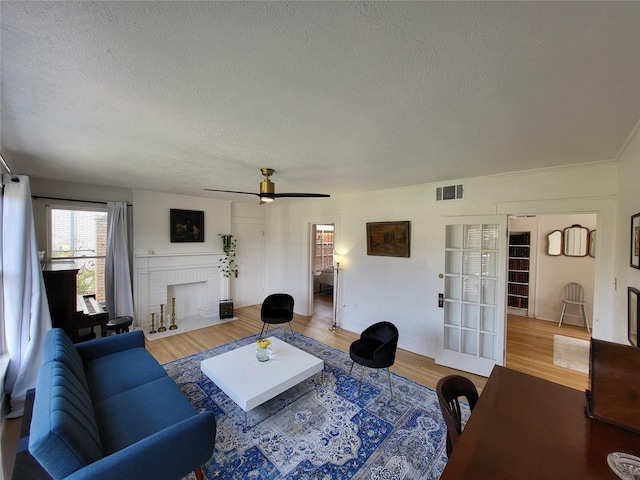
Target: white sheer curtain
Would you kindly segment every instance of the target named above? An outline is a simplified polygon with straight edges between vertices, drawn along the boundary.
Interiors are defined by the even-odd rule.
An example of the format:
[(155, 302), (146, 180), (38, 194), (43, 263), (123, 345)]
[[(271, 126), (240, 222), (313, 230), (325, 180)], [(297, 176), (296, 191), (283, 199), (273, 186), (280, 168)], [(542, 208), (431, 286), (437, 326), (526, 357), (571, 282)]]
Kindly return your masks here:
[(107, 307), (110, 317), (125, 316), (133, 316), (133, 299), (131, 283), (127, 212), (127, 204), (122, 202), (108, 202), (107, 206), (108, 216), (105, 283)]
[(13, 176), (3, 173), (2, 180), (1, 236), (2, 240), (0, 264), (2, 271), (2, 291), (4, 306), (3, 314), (7, 346), (10, 359), (4, 390), (11, 395), (11, 409), (7, 417), (14, 418), (22, 415), (27, 390), (35, 387), (38, 372), (41, 362), (41, 351), (45, 332), (51, 328), (51, 321), (47, 299), (38, 256), (29, 181), (28, 176)]

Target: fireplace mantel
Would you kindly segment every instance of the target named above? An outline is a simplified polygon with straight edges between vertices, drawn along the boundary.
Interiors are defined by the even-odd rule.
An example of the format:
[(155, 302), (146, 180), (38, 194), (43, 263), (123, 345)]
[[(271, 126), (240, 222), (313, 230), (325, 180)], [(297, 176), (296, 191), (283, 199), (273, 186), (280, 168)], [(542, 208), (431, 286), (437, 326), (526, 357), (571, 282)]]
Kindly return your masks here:
[(159, 310), (160, 304), (165, 304), (165, 318), (168, 313), (169, 298), (167, 293), (169, 288), (176, 285), (204, 284), (203, 294), (197, 298), (201, 305), (195, 306), (204, 311), (216, 311), (220, 300), (229, 298), (229, 280), (223, 276), (219, 268), (223, 253), (189, 253), (185, 254), (141, 254), (135, 255), (134, 277), (134, 294), (136, 317), (136, 324), (143, 329), (149, 325), (151, 320), (151, 313), (156, 313), (156, 322), (159, 322)]

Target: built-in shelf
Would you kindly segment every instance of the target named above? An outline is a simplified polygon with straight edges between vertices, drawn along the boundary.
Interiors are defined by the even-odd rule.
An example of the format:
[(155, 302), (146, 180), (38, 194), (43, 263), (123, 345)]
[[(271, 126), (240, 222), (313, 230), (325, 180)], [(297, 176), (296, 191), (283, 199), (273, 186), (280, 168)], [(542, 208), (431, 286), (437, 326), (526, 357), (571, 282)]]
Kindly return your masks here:
[(507, 282), (508, 301), (507, 306), (511, 309), (523, 311), (527, 311), (529, 306), (529, 283), (530, 279), (531, 237), (530, 232), (522, 233), (510, 233), (509, 238), (508, 275)]

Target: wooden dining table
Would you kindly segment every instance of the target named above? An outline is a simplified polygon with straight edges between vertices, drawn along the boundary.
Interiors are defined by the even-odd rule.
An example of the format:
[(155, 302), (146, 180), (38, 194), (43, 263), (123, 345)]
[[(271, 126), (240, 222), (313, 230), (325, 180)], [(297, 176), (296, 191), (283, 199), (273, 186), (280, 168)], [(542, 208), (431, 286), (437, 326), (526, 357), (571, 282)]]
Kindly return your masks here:
[[(460, 438), (456, 444), (440, 479), (573, 479), (615, 479), (619, 478), (608, 465), (607, 456), (614, 451), (640, 456), (640, 435), (587, 416), (585, 392), (573, 389), (496, 365), (490, 376)], [(637, 409), (640, 416), (640, 404), (629, 407)]]

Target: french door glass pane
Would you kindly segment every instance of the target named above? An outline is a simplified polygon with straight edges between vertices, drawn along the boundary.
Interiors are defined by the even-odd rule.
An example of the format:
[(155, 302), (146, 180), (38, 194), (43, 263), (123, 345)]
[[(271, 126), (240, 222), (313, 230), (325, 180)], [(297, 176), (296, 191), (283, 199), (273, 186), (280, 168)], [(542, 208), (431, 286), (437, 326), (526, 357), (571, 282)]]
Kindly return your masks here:
[(458, 326), (460, 325), (460, 303), (456, 302), (445, 302), (445, 325)]
[(480, 274), (480, 252), (470, 251), (465, 251), (463, 254), (464, 258), (463, 273), (465, 275), (476, 275), (476, 276)]
[(445, 277), (445, 294), (446, 298), (453, 300), (461, 300), (461, 277)]
[(495, 345), (496, 340), (495, 335), (480, 333), (480, 356), (486, 358), (493, 360), (497, 359), (496, 358), (495, 351), (496, 350)]
[(455, 328), (451, 328), (445, 327), (444, 336), (444, 348), (454, 351), (460, 351), (459, 329)]
[(497, 267), (498, 263), (497, 256), (497, 252), (482, 252), (482, 263), (481, 261), (482, 268), (481, 275), (484, 277), (498, 277)]
[(466, 328), (478, 329), (478, 309), (477, 305), (462, 304), (462, 311), (463, 312), (462, 319), (462, 326)]
[(463, 248), (466, 249), (479, 250), (481, 245), (481, 229), (480, 225), (464, 225), (464, 241)]
[(448, 225), (446, 228), (446, 249), (461, 249), (462, 245), (461, 242), (462, 234), (461, 236), (462, 229), (462, 225)]
[(461, 352), (466, 354), (477, 355), (478, 353), (478, 334), (476, 331), (466, 330), (462, 330), (462, 345)]
[(445, 255), (445, 259), (446, 263), (445, 268), (446, 273), (460, 275), (461, 273), (461, 253), (458, 249), (458, 251), (446, 251)]
[(487, 305), (497, 305), (497, 291), (498, 289), (497, 280), (491, 279), (482, 279), (482, 294), (481, 303)]
[(485, 332), (493, 333), (497, 333), (497, 308), (493, 307), (481, 307), (481, 330)]
[(463, 291), (462, 300), (468, 302), (479, 302), (479, 279), (471, 277), (463, 277)]
[(487, 225), (483, 225), (482, 242), (482, 249), (487, 250), (498, 250), (499, 246), (499, 238), (500, 233), (499, 229), (499, 225), (495, 224), (489, 224)]

